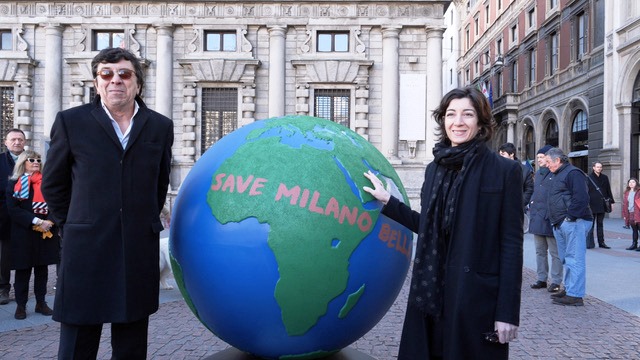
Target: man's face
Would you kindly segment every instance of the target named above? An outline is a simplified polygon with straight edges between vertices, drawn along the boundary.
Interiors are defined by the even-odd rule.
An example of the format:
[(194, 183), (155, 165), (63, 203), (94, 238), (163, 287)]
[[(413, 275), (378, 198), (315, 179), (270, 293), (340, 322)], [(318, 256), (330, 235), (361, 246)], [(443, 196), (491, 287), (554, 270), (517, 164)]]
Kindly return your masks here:
[[(116, 63), (104, 63), (98, 64), (97, 71), (99, 75), (103, 69), (111, 70), (110, 77), (97, 75), (94, 82), (97, 93), (110, 111), (128, 109), (134, 104), (135, 98), (140, 90), (132, 63), (127, 60), (123, 59)], [(120, 77), (119, 71), (125, 71), (129, 76)]]
[(5, 145), (9, 151), (15, 155), (19, 155), (24, 151), (25, 139), (24, 135), (19, 132), (15, 131), (13, 132), (9, 132), (6, 137)]
[(507, 153), (506, 151), (500, 150), (499, 153), (502, 157), (508, 158), (513, 160), (514, 159), (514, 155), (512, 154)]
[(539, 167), (547, 167), (547, 160), (545, 154), (537, 154), (536, 156), (536, 160)]
[(601, 163), (595, 163), (592, 168), (594, 173), (597, 175), (600, 175), (602, 171), (602, 167), (603, 168)]
[(551, 159), (550, 157), (545, 155), (546, 163), (547, 161), (547, 166), (551, 172), (554, 172), (558, 170), (561, 164), (561, 160), (559, 158), (555, 159)]

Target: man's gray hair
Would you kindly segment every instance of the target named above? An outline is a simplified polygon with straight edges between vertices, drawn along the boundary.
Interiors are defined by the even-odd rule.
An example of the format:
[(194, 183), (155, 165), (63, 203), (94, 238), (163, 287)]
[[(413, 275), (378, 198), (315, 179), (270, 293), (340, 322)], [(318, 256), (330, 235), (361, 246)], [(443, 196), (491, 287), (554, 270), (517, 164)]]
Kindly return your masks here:
[(547, 151), (545, 155), (549, 157), (549, 158), (553, 161), (559, 158), (562, 163), (567, 163), (569, 159), (568, 158), (561, 149), (557, 148), (558, 147), (554, 147)]

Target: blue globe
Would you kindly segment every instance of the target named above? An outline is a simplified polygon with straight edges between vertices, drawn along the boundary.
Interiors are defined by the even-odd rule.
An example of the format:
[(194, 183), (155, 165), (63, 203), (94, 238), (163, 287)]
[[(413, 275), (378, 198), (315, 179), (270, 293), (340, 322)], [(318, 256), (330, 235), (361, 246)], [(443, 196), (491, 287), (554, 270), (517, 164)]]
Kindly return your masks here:
[(182, 184), (174, 205), (170, 235), (170, 251), (173, 271), (181, 293), (197, 318), (214, 334), (237, 349), (267, 359), (313, 359), (329, 356), (349, 345), (373, 328), (389, 309), (402, 287), (412, 256), (412, 232), (380, 214), (381, 204), (361, 189), (370, 183), (362, 174), (370, 169), (385, 183), (395, 196), (408, 202), (405, 191), (395, 170), (377, 149), (355, 132), (334, 122), (307, 116), (287, 116), (253, 122), (222, 138), (198, 160)]

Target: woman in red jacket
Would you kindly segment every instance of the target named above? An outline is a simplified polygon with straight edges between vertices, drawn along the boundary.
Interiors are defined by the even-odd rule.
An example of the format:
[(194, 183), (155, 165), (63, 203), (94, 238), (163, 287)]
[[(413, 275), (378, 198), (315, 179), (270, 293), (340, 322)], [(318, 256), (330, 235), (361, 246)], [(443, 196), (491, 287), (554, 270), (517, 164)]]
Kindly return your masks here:
[(626, 249), (629, 250), (633, 250), (640, 251), (640, 247), (638, 247), (638, 234), (640, 230), (640, 188), (638, 185), (638, 180), (634, 178), (630, 178), (623, 196), (623, 205), (622, 212), (625, 223), (626, 226), (630, 226), (632, 230), (632, 245)]

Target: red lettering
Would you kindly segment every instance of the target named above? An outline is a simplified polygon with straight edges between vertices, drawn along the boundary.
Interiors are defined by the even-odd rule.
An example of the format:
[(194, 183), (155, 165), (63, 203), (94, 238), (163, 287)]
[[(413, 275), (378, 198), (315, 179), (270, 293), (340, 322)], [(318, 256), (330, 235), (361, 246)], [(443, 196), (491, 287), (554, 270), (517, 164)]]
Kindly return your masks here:
[(399, 235), (399, 231), (395, 230), (391, 230), (391, 235), (387, 244), (387, 247), (392, 248), (395, 246), (396, 246)]
[(215, 178), (216, 181), (211, 187), (212, 190), (215, 191), (219, 190), (222, 184), (222, 179), (227, 175), (223, 173), (220, 174), (216, 175)]
[(384, 223), (381, 227), (378, 235), (380, 240), (384, 242), (387, 242), (389, 238), (389, 235), (391, 231), (391, 228), (389, 224)]
[(405, 255), (408, 253), (407, 243), (408, 243), (406, 234), (400, 233), (401, 236), (399, 240), (403, 240), (396, 243), (396, 250)]
[(300, 201), (299, 206), (302, 208), (306, 207), (309, 197), (310, 193), (308, 189), (304, 189), (302, 195), (302, 197)]
[(361, 231), (366, 233), (370, 231), (373, 222), (369, 213), (367, 212), (363, 212), (358, 219), (358, 226)]
[(253, 175), (249, 175), (249, 176), (245, 182), (243, 182), (243, 177), (241, 176), (237, 176), (237, 188), (239, 193), (244, 193), (244, 192), (249, 186), (249, 185), (253, 179)]
[(350, 225), (354, 225), (356, 222), (358, 214), (358, 209), (357, 207), (353, 207), (353, 209), (350, 213), (350, 209), (346, 205), (342, 207), (340, 214), (339, 223), (343, 224), (345, 217)]
[(250, 190), (249, 195), (253, 196), (262, 194), (263, 193), (257, 190), (261, 188), (262, 188), (267, 181), (267, 179), (263, 178), (256, 178)]
[(320, 193), (316, 191), (314, 191), (311, 202), (309, 206), (309, 210), (320, 214), (324, 214), (324, 210), (320, 207), (317, 206), (317, 203), (320, 196)]
[(275, 199), (275, 201), (279, 201), (283, 196), (286, 197), (291, 197), (290, 204), (294, 206), (297, 202), (300, 194), (300, 187), (298, 186), (293, 187), (290, 191), (285, 184), (281, 183), (278, 188), (277, 193)]
[[(338, 219), (340, 211), (339, 210), (339, 205), (337, 200), (333, 197), (331, 197), (328, 202), (324, 214), (328, 215), (332, 213), (334, 214), (334, 218)], [(342, 224), (342, 221), (339, 222)]]
[(222, 190), (223, 192), (230, 188), (229, 192), (234, 192), (235, 179), (233, 174), (230, 174), (228, 178), (226, 180), (223, 186), (222, 185)]

